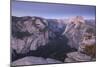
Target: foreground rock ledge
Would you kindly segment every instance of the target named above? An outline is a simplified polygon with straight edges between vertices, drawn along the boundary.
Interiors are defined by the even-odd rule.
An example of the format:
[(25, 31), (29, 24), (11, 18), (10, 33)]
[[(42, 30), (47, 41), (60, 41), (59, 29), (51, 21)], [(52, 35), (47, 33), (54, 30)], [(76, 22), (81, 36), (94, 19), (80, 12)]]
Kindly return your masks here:
[(61, 63), (63, 62), (53, 59), (49, 58), (45, 59), (41, 57), (35, 57), (31, 56), (29, 57), (25, 57), (21, 59), (17, 60), (13, 62), (12, 61), (12, 66), (21, 65), (31, 65), (42, 64), (46, 64), (57, 63)]
[(74, 62), (77, 61), (75, 62), (87, 61), (91, 61), (92, 58), (89, 56), (85, 54), (83, 54), (79, 52), (72, 52), (67, 54), (68, 58), (65, 59), (65, 62)]

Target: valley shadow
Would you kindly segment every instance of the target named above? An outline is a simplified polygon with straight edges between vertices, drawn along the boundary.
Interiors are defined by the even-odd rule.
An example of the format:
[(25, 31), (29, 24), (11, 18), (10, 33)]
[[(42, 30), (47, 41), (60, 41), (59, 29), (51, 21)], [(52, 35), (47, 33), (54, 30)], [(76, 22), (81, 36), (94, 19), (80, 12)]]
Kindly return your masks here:
[(62, 36), (58, 37), (57, 37), (49, 42), (49, 43), (44, 46), (42, 46), (38, 47), (38, 49), (34, 51), (29, 51), (28, 53), (24, 54), (17, 54), (16, 51), (14, 51), (15, 55), (16, 56), (12, 55), (12, 61), (14, 61), (22, 58), (28, 56), (33, 56), (47, 58), (52, 58), (57, 60), (64, 61), (65, 57), (66, 57), (66, 53), (72, 52), (77, 50), (73, 48), (71, 48), (71, 47), (67, 45), (68, 41), (68, 39), (66, 37)]

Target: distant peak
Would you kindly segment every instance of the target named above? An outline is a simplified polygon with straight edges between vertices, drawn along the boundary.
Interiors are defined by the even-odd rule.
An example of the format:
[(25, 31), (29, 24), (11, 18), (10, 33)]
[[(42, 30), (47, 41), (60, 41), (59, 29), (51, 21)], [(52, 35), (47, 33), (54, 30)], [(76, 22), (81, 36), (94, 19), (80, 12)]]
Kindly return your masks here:
[(85, 20), (83, 16), (77, 16), (73, 17), (69, 19), (69, 23), (75, 23), (76, 24), (81, 23), (85, 23)]

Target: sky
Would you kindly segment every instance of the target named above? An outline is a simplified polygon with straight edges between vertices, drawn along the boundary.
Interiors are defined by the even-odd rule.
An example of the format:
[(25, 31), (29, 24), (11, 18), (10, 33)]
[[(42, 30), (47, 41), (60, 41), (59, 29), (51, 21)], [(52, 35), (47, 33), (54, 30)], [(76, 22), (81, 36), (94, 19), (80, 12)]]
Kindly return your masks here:
[(69, 17), (78, 16), (83, 16), (84, 18), (95, 19), (96, 9), (96, 7), (94, 6), (84, 5), (80, 5), (66, 4), (61, 4), (47, 3), (43, 3), (33, 2), (19, 1), (12, 1), (11, 6), (11, 12), (12, 16), (20, 16), (18, 17), (25, 16), (37, 16), (51, 19), (60, 18), (60, 19), (64, 18), (64, 19)]

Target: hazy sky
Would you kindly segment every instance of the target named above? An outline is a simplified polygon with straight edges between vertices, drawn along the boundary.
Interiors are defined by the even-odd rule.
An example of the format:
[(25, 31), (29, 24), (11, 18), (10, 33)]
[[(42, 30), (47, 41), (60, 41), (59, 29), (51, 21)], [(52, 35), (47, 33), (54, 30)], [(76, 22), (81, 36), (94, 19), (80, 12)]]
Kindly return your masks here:
[(67, 5), (61, 4), (55, 4), (43, 3), (25, 2), (16, 1), (12, 1), (12, 8), (11, 6), (12, 10), (12, 15), (15, 16), (38, 16), (46, 18), (66, 18), (74, 16), (84, 16), (86, 18), (95, 18), (95, 8), (96, 10), (95, 6), (85, 6), (87, 5), (84, 6), (80, 5), (82, 6), (78, 5), (71, 5), (65, 4)]

